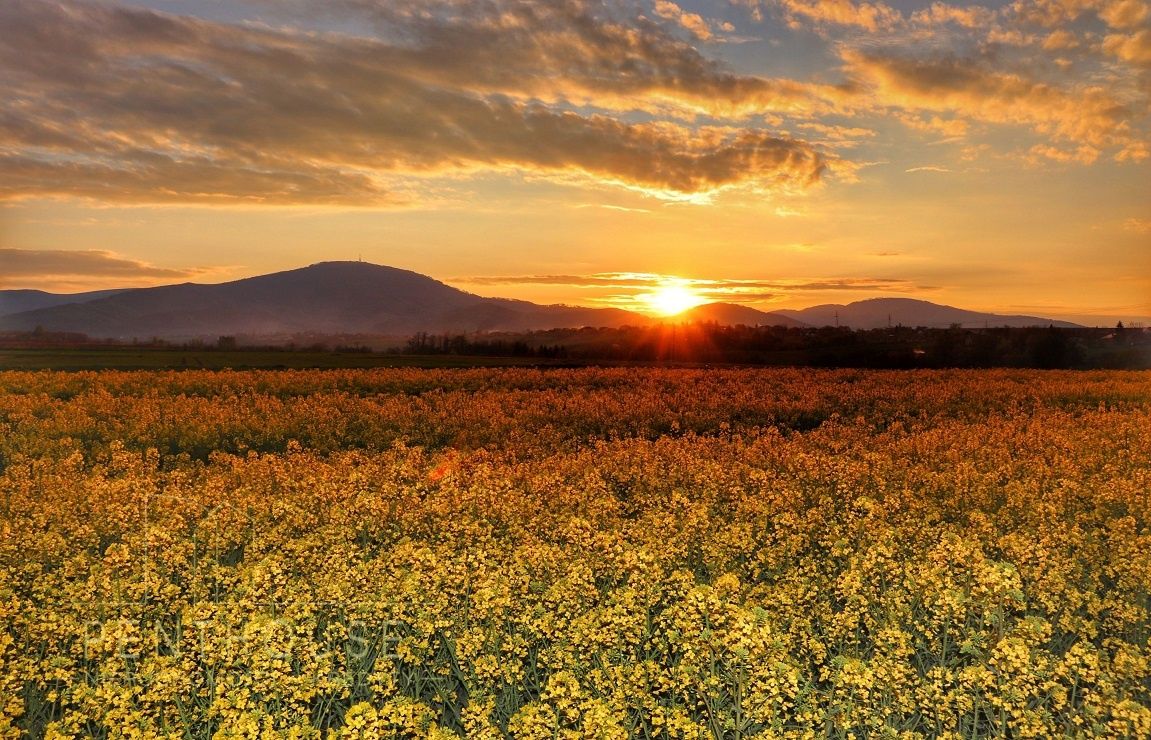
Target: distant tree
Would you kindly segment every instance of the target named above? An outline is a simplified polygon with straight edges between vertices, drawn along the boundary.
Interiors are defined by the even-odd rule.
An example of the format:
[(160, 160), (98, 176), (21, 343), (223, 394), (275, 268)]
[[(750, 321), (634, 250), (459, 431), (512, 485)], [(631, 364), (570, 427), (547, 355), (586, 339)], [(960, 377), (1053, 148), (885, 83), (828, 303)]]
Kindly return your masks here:
[(1047, 369), (1067, 368), (1072, 367), (1076, 359), (1076, 353), (1067, 331), (1050, 326), (1048, 328), (1034, 333), (1028, 347), (1029, 365), (1036, 368)]
[(238, 344), (236, 337), (228, 335), (230, 336), (220, 336), (217, 341), (216, 344), (217, 349), (222, 350), (237, 350)]

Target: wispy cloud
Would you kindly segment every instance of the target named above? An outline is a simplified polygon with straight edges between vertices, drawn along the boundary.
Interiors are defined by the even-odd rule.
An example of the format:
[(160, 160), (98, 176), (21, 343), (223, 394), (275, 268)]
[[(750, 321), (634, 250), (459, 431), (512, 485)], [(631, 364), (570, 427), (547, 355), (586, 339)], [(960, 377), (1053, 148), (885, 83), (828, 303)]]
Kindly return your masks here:
[(688, 12), (670, 0), (654, 0), (654, 11), (656, 15), (666, 20), (670, 20), (682, 27), (698, 40), (707, 41), (713, 37), (711, 26), (703, 17), (696, 13)]
[(576, 288), (605, 289), (635, 288), (650, 289), (671, 283), (681, 285), (706, 296), (733, 298), (754, 296), (751, 300), (762, 300), (764, 295), (774, 295), (781, 292), (830, 291), (858, 291), (862, 290), (904, 292), (914, 292), (925, 289), (909, 280), (902, 279), (858, 277), (779, 279), (721, 279), (687, 278), (671, 275), (623, 272), (619, 273), (597, 273), (585, 275), (517, 275), (456, 277), (449, 282), (479, 285), (550, 285)]
[(792, 25), (799, 25), (805, 20), (820, 25), (826, 25), (856, 27), (872, 32), (893, 28), (904, 20), (900, 13), (885, 3), (857, 2), (850, 0), (777, 0)]
[(1073, 142), (1098, 148), (1113, 147), (1120, 150), (1138, 142), (1127, 121), (1132, 114), (1123, 101), (1101, 87), (1082, 85), (1067, 89), (1017, 73), (1007, 73), (991, 69), (981, 59), (944, 56), (917, 56), (887, 51), (864, 51), (848, 49), (842, 54), (850, 74), (871, 90), (880, 104), (912, 111), (946, 112), (997, 124), (1026, 125), (1049, 140)]
[(653, 212), (649, 209), (630, 207), (608, 204), (579, 204), (573, 207), (580, 210), (587, 209), (600, 209), (623, 213), (649, 214)]
[(47, 250), (2, 248), (0, 252), (0, 286), (22, 284), (54, 284), (64, 280), (74, 282), (78, 279), (95, 279), (112, 278), (134, 282), (141, 280), (184, 280), (208, 273), (209, 270), (193, 268), (177, 269), (160, 267), (146, 262), (127, 258), (106, 250)]
[(1143, 234), (1151, 234), (1151, 219), (1143, 218), (1136, 218), (1132, 217), (1124, 221), (1123, 228), (1128, 231)]

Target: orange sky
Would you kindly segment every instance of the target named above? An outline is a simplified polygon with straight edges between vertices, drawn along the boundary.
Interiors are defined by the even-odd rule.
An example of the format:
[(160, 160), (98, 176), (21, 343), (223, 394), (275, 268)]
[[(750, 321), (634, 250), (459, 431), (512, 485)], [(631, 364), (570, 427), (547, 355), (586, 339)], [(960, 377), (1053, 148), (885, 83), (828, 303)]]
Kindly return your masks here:
[(549, 302), (630, 305), (662, 275), (678, 275), (708, 296), (773, 309), (897, 294), (976, 309), (1102, 322), (1151, 318), (1151, 7), (1146, 0), (1035, 0), (981, 5), (792, 0), (339, 0), (321, 5), (300, 0), (101, 2), (6, 0), (0, 7), (0, 173), (0, 288), (83, 289), (237, 278), (332, 259), (362, 259), (423, 272), (472, 292)]

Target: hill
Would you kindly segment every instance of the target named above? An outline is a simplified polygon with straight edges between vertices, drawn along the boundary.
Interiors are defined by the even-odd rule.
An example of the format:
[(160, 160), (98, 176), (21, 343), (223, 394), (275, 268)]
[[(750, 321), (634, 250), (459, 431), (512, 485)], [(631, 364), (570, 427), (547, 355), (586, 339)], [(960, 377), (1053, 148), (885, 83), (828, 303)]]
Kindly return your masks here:
[(617, 326), (648, 321), (645, 317), (621, 310), (538, 305), (527, 302), (484, 298), (458, 289), (416, 272), (361, 262), (323, 262), (307, 267), (218, 284), (183, 284), (118, 292), (82, 302), (62, 300), (46, 307), (0, 316), (0, 330), (27, 331), (38, 327), (50, 331), (81, 332), (93, 337), (214, 338), (221, 335), (268, 336), (299, 334), (357, 334), (404, 335), (419, 332), (546, 329), (558, 326)]
[[(214, 339), (225, 334), (251, 338), (286, 338), (298, 335), (368, 335), (402, 337), (419, 333), (520, 332), (560, 328), (650, 326), (661, 322), (623, 309), (537, 304), (520, 300), (481, 297), (412, 271), (367, 263), (342, 261), (318, 263), (307, 267), (217, 284), (188, 283), (158, 287), (61, 295), (35, 291), (0, 291), (0, 331), (80, 332), (94, 338), (133, 339)], [(762, 311), (743, 305), (716, 302), (699, 306), (662, 322), (700, 322), (730, 325), (803, 327), (835, 325), (863, 329), (894, 325), (932, 327), (1076, 326), (1045, 318), (982, 313), (905, 298), (880, 298), (843, 305), (831, 304), (800, 310)]]
[(0, 316), (35, 310), (74, 303), (82, 303), (125, 292), (124, 288), (71, 294), (55, 294), (39, 290), (0, 290)]
[(845, 304), (824, 304), (800, 310), (781, 310), (776, 312), (812, 326), (839, 326), (857, 329), (871, 329), (895, 326), (942, 328), (958, 325), (964, 328), (1053, 326), (1061, 328), (1079, 328), (1077, 324), (1040, 317), (977, 312), (915, 299), (899, 298), (876, 298)]
[(676, 315), (666, 320), (674, 322), (690, 322), (713, 323), (725, 325), (805, 327), (807, 324), (792, 317), (773, 312), (765, 312), (743, 305), (718, 302), (700, 305)]

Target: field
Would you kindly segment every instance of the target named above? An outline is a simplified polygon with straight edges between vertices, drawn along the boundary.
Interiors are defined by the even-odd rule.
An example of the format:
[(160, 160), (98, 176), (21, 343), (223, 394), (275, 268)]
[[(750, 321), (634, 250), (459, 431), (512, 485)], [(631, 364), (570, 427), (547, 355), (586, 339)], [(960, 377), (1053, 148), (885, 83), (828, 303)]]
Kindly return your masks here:
[(276, 371), (1, 372), (0, 385), (0, 737), (199, 738), (929, 738), (1151, 737), (1151, 372), (709, 370), (629, 369), (396, 369)]
[(474, 367), (548, 364), (540, 359), (507, 357), (494, 358), (470, 356), (436, 355), (431, 356), (300, 350), (218, 350), (116, 346), (107, 348), (42, 348), (0, 349), (0, 370), (66, 370), (70, 371), (107, 369), (128, 370), (193, 369), (364, 369), (384, 367)]

